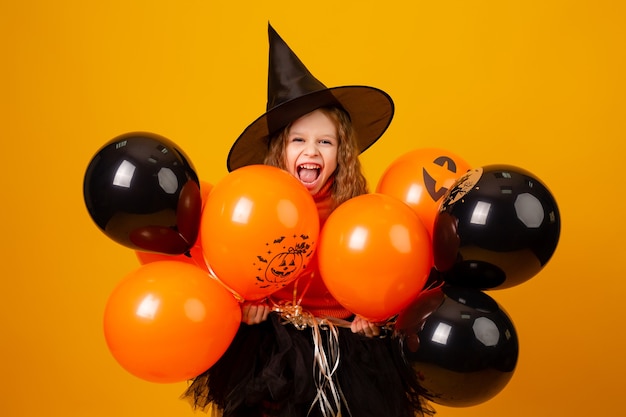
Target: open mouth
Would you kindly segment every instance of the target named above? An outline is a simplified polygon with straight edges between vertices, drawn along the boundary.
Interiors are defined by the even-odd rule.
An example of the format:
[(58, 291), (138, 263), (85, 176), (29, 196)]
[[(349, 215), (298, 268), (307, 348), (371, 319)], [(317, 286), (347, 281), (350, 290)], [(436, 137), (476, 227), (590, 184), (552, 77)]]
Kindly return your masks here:
[(298, 177), (301, 182), (306, 185), (311, 185), (315, 183), (319, 177), (321, 170), (321, 166), (314, 164), (302, 164), (297, 167), (297, 171)]

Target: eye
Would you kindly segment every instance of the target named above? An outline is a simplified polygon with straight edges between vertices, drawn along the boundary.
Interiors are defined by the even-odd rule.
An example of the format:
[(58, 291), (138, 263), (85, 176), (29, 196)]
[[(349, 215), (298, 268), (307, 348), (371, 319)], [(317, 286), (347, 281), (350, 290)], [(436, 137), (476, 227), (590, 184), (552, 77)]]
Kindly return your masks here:
[(292, 142), (304, 142), (304, 139), (300, 137), (294, 137), (289, 140)]
[(329, 139), (322, 139), (318, 142), (321, 144), (328, 145), (332, 145), (334, 144), (333, 140)]

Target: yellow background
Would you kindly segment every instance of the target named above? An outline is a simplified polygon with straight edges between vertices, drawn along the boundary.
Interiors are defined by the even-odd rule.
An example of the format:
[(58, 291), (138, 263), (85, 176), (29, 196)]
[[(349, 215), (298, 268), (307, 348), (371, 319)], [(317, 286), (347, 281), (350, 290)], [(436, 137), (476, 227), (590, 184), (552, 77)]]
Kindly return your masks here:
[(162, 385), (145, 382), (125, 372), (109, 355), (102, 333), (102, 312), (109, 293), (123, 276), (138, 266), (134, 253), (108, 239), (89, 218), (83, 202), (82, 183), (85, 168), (98, 147), (118, 134), (138, 130), (154, 131), (175, 141), (191, 158), (201, 179), (214, 184), (226, 174), (225, 159), (232, 141), (265, 107), (267, 64), (266, 28), (268, 19), (310, 69), (326, 85), (365, 84), (386, 89), (396, 101), (396, 117), (385, 137), (362, 157), (371, 188), (391, 161), (411, 149), (436, 146), (451, 150), (474, 166), (503, 163), (521, 166), (546, 182), (559, 203), (562, 219), (561, 241), (553, 258), (540, 274), (521, 286), (489, 293), (504, 307), (515, 322), (521, 346), (518, 367), (508, 387), (492, 400), (470, 408), (437, 407), (440, 417), (619, 415), (626, 413), (623, 390), (626, 370), (624, 326), (625, 254), (624, 144), (626, 123), (626, 12), (623, 0), (593, 0), (469, 0), (385, 2), (378, 0), (298, 2), (294, 1), (144, 1), (2, 0), (0, 7), (1, 266), (0, 279), (0, 412), (1, 416), (192, 416), (188, 403), (177, 399), (185, 384)]

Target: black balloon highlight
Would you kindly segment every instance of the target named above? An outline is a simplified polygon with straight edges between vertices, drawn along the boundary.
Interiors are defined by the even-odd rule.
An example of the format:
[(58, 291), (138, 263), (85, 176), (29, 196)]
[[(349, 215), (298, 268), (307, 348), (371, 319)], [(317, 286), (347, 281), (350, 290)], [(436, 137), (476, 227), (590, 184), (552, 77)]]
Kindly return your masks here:
[(111, 239), (134, 250), (176, 255), (188, 252), (197, 239), (202, 205), (199, 180), (191, 161), (179, 147), (169, 139), (153, 133), (143, 132), (131, 132), (119, 136), (109, 141), (96, 152), (86, 170), (83, 186), (84, 201), (91, 217), (99, 228)]
[(557, 204), (549, 189), (535, 176), (526, 170), (508, 165), (491, 165), (469, 171), (459, 179), (442, 200), (440, 211), (436, 217), (433, 235), (433, 250), (435, 266), (442, 274), (444, 281), (450, 284), (486, 290), (506, 288), (518, 285), (535, 276), (551, 258), (557, 246), (560, 233), (560, 216)]
[(405, 359), (416, 373), (430, 400), (438, 404), (453, 407), (467, 407), (480, 404), (496, 396), (508, 383), (513, 375), (517, 363), (519, 347), (516, 331), (511, 320), (494, 299), (477, 289), (444, 285), (423, 292), (404, 310), (397, 317), (394, 334), (397, 339)]

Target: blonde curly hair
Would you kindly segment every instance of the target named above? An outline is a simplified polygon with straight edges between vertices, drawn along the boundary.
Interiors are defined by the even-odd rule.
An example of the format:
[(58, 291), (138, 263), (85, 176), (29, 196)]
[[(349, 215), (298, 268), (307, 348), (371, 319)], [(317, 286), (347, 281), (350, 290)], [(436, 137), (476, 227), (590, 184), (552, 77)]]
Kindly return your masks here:
[[(337, 167), (335, 171), (333, 184), (331, 190), (331, 195), (334, 202), (333, 209), (349, 199), (368, 192), (367, 182), (363, 172), (359, 157), (360, 152), (357, 146), (356, 135), (349, 117), (345, 111), (337, 107), (323, 107), (318, 109), (332, 119), (336, 125), (338, 134)], [(291, 123), (270, 139), (268, 152), (263, 163), (286, 170), (286, 161), (285, 150)]]

